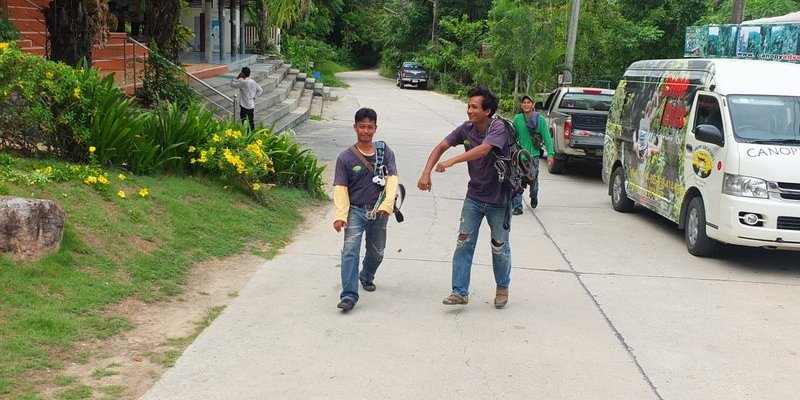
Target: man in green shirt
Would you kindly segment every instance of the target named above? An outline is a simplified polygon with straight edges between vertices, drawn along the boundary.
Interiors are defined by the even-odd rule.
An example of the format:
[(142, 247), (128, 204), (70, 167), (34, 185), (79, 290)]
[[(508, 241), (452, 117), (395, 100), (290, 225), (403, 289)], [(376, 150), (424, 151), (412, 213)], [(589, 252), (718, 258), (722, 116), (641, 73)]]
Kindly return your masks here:
[[(549, 166), (553, 162), (554, 150), (551, 135), (544, 116), (538, 113), (533, 111), (534, 102), (528, 95), (524, 95), (521, 104), (522, 112), (514, 116), (513, 123), (517, 139), (521, 146), (529, 152), (534, 158), (532, 176), (533, 174), (533, 182), (529, 188), (530, 194), (530, 204), (531, 208), (536, 208), (538, 204), (538, 179), (540, 150), (543, 143), (547, 153), (547, 161)], [(522, 194), (520, 193), (513, 196), (512, 201), (513, 215), (522, 215)]]

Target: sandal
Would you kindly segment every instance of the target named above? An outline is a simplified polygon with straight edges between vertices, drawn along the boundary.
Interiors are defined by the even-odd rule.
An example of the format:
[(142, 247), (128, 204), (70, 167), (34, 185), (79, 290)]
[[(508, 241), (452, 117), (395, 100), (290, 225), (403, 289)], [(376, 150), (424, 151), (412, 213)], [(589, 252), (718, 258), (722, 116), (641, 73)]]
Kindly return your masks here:
[(463, 297), (456, 294), (451, 294), (443, 300), (443, 304), (448, 305), (464, 305), (468, 304), (468, 297)]

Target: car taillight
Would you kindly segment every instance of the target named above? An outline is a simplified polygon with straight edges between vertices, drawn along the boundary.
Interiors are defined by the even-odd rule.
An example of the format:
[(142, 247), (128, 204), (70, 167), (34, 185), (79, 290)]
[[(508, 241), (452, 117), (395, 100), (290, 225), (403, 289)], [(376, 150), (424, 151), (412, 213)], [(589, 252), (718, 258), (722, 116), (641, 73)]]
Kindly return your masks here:
[(583, 93), (590, 94), (602, 94), (602, 92), (601, 90), (593, 89), (583, 89)]
[(570, 140), (572, 133), (572, 124), (571, 119), (567, 119), (564, 123), (563, 130), (563, 136), (565, 140)]

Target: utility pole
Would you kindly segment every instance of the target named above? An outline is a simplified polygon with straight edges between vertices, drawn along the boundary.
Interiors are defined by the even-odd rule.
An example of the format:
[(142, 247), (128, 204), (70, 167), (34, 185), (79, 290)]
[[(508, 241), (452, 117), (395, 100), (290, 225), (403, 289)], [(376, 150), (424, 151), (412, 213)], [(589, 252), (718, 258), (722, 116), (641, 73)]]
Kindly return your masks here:
[(568, 85), (572, 84), (572, 72), (574, 65), (574, 57), (580, 9), (580, 0), (573, 0), (572, 6), (570, 24), (568, 30), (567, 47), (565, 61), (565, 68), (563, 72), (563, 84)]
[(736, 24), (741, 24), (743, 20), (745, 4), (745, 0), (733, 0), (732, 15), (731, 23)]
[(224, 50), (224, 43), (225, 45), (224, 34), (225, 22), (223, 1), (217, 0), (218, 20), (219, 49), (220, 57), (220, 61), (224, 60), (225, 51)]
[(431, 41), (434, 45), (437, 41), (436, 33), (437, 13), (437, 6), (438, 0), (429, 0), (433, 5), (433, 12), (432, 24)]

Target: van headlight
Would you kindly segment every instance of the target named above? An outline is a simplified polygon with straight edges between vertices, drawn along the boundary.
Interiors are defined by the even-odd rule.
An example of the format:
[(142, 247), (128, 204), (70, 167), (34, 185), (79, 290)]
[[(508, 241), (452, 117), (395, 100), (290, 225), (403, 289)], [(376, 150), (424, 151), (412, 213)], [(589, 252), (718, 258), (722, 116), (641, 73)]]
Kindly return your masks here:
[(742, 197), (763, 198), (768, 198), (768, 189), (767, 182), (762, 179), (725, 173), (724, 177), (723, 186), (723, 193), (730, 195)]

